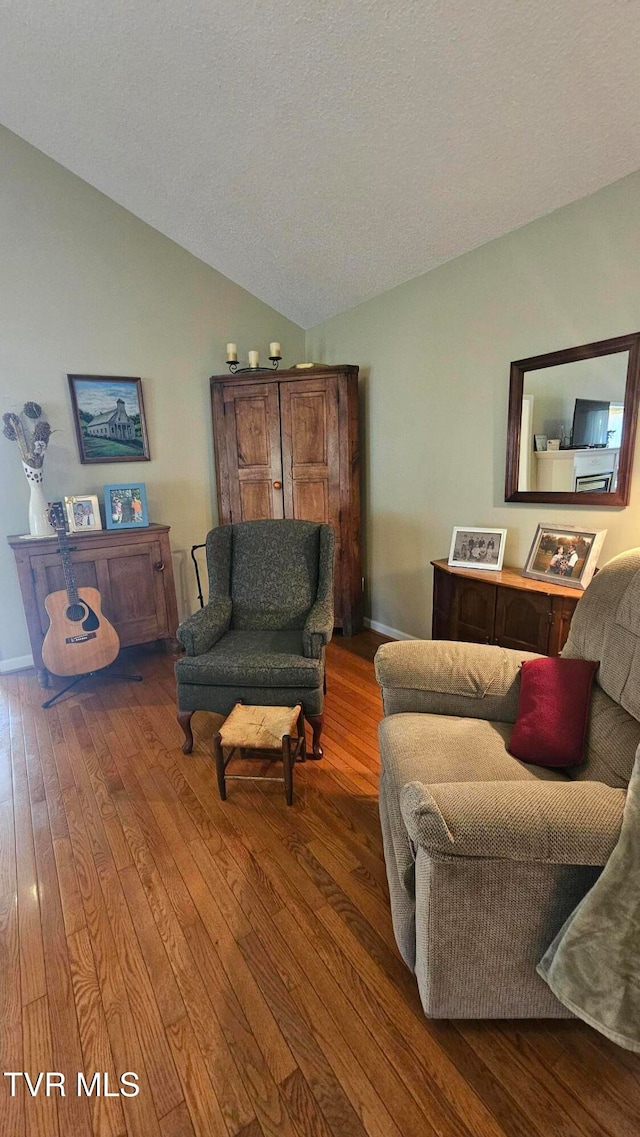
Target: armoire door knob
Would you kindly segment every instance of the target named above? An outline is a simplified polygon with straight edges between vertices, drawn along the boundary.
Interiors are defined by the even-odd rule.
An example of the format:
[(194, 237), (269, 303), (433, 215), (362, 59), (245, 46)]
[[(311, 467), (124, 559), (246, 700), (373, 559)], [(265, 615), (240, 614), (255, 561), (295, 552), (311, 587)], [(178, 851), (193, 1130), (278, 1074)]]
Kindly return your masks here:
[(278, 489), (282, 488), (282, 483), (279, 481), (274, 481), (273, 484), (273, 488)]

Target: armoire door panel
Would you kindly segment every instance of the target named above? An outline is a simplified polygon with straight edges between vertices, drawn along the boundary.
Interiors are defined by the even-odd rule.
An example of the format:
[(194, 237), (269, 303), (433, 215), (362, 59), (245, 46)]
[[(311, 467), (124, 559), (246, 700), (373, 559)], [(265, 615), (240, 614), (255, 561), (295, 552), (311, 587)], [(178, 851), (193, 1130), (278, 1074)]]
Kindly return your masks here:
[(297, 518), (324, 523), (331, 522), (327, 479), (320, 478), (311, 480), (296, 479), (293, 484), (293, 515)]
[(245, 480), (240, 482), (240, 513), (237, 519), (242, 521), (257, 520), (274, 517), (272, 506), (273, 502), (272, 494), (273, 488), (270, 480), (256, 481)]
[[(335, 376), (324, 376), (317, 379), (282, 384), (280, 393), (284, 503), (285, 516), (305, 520), (321, 520), (333, 524), (337, 533), (340, 519), (340, 480), (337, 408), (337, 382)], [(318, 511), (321, 506), (324, 514), (319, 516)]]
[(241, 398), (234, 403), (238, 464), (240, 469), (246, 469), (258, 466), (270, 466), (267, 406), (267, 400), (263, 397)]
[(264, 383), (230, 385), (224, 389), (224, 421), (232, 521), (283, 517), (282, 468), (280, 437), (280, 413), (277, 381)]
[(334, 617), (337, 623), (342, 623), (342, 571), (340, 511), (340, 467), (337, 380), (335, 375), (280, 384), (280, 396), (284, 501), (284, 512), (286, 517), (332, 524), (336, 537), (336, 553), (334, 567)]
[(326, 465), (328, 460), (327, 447), (327, 438), (330, 427), (327, 421), (327, 403), (326, 390), (321, 391), (290, 392), (290, 407), (293, 429), (291, 441), (291, 449), (293, 464), (297, 467), (307, 465)]

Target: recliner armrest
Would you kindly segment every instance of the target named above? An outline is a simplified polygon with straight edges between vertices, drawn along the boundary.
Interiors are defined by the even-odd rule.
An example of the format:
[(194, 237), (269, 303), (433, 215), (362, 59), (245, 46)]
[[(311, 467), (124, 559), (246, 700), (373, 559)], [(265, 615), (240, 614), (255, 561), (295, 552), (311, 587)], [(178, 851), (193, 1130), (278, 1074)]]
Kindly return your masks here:
[(374, 662), (377, 681), (382, 689), (385, 715), (402, 712), (422, 712), (489, 719), (514, 723), (517, 713), (520, 668), (523, 661), (539, 657), (534, 653), (507, 649), (491, 645), (435, 640), (415, 640), (383, 644), (377, 651)]
[(519, 781), (507, 782), (448, 783), (427, 786), (417, 782), (408, 783), (401, 789), (400, 800), (402, 816), (411, 840), (436, 859), (444, 857), (478, 858), (574, 865), (604, 866), (611, 854), (620, 835), (626, 795), (624, 790), (596, 782)]
[(189, 656), (197, 656), (205, 653), (228, 631), (231, 619), (232, 603), (230, 598), (219, 598), (204, 606), (201, 610), (197, 611), (182, 622), (179, 626), (176, 634), (178, 639)]

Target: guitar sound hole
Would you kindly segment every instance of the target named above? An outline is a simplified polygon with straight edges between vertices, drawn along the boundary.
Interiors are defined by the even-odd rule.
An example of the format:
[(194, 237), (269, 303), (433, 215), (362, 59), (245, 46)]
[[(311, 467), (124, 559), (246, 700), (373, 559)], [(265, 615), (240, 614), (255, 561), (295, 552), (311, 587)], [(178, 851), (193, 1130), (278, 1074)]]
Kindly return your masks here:
[(66, 617), (73, 622), (79, 622), (84, 618), (86, 610), (84, 605), (78, 603), (76, 604), (71, 604), (66, 610)]

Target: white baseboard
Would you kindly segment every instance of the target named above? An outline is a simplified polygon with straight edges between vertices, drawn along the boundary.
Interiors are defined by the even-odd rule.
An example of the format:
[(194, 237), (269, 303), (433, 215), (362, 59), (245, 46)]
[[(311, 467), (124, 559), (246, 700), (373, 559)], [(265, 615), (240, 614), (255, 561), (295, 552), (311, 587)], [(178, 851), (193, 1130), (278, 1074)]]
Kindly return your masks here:
[(413, 640), (419, 638), (402, 631), (391, 627), (377, 621), (365, 617), (363, 621), (365, 626), (379, 633), (387, 636), (396, 640)]
[(22, 670), (33, 666), (33, 658), (30, 654), (25, 656), (12, 658), (13, 659), (0, 660), (0, 673), (7, 673)]

